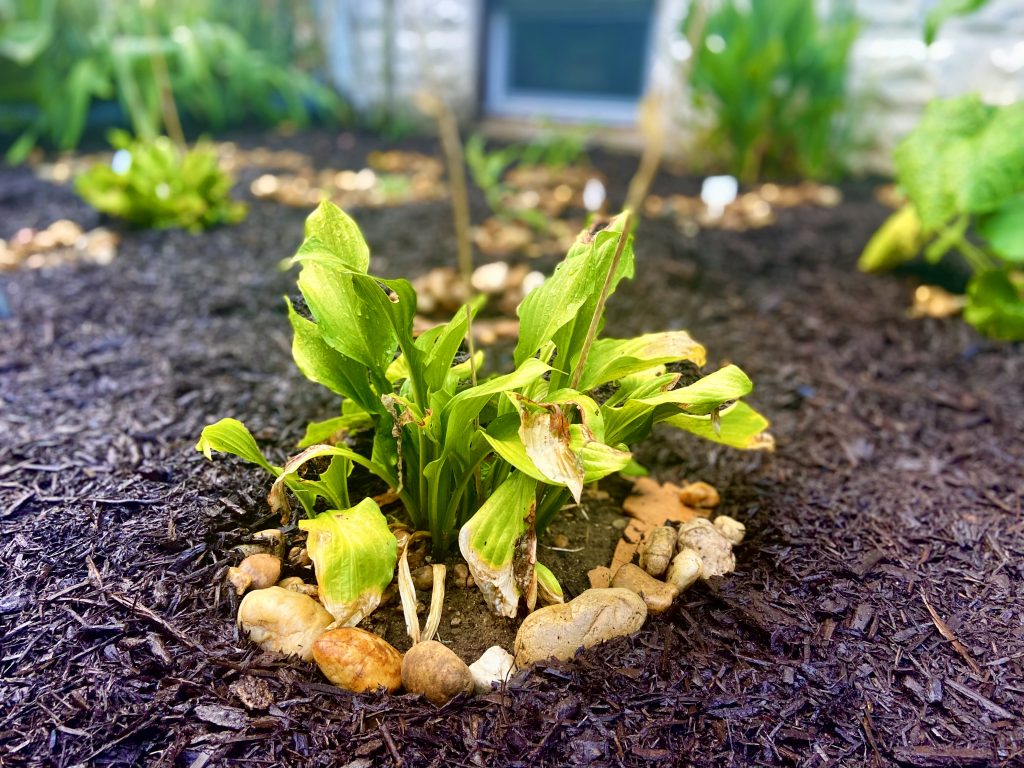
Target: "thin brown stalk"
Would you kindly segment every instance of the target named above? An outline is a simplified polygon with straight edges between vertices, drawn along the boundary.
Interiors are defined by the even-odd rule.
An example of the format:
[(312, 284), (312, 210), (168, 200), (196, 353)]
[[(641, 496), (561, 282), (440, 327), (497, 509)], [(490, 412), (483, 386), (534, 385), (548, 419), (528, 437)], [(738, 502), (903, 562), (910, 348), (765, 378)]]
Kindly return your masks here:
[[(472, 282), (473, 262), (470, 227), (470, 215), (463, 147), (455, 115), (442, 98), (433, 98), (442, 148), (446, 161), (452, 200), (453, 219), (457, 244), (457, 262), (466, 297), (472, 296)], [(475, 359), (475, 348), (472, 325), (472, 314), (467, 303), (466, 309), (467, 331), (466, 337), (470, 363), (472, 385), (478, 384)]]
[(153, 0), (140, 0), (140, 4), (145, 23), (147, 36), (153, 47), (150, 56), (150, 61), (155, 81), (159, 92), (162, 121), (168, 135), (177, 146), (183, 150), (187, 146), (174, 97), (166, 61), (163, 52), (158, 45), (159, 37), (151, 12), (153, 5)]
[[(625, 202), (625, 208), (642, 213), (644, 200), (659, 168), (664, 152), (665, 137), (663, 99), (660, 93), (652, 93), (645, 99), (641, 109), (640, 124), (644, 139), (644, 144), (637, 170), (630, 181)], [(694, 0), (693, 11), (694, 16), (687, 35), (687, 40), (691, 47), (691, 56), (683, 65), (679, 77), (688, 82), (697, 53), (698, 48), (702, 43), (708, 15), (706, 7), (702, 0)]]

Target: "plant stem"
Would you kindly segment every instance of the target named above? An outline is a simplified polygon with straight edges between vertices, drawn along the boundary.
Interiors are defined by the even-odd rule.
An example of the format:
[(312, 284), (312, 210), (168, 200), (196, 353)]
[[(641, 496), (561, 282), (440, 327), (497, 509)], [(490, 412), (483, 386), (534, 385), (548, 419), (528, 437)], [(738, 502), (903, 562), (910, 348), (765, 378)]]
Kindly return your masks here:
[(578, 360), (574, 368), (570, 382), (570, 389), (576, 389), (581, 379), (587, 358), (595, 338), (606, 303), (611, 291), (612, 284), (624, 250), (630, 236), (633, 220), (632, 210), (627, 208), (623, 214), (622, 231), (618, 241), (613, 259), (604, 281), (599, 299), (589, 325), (584, 343)]
[(996, 268), (995, 264), (986, 252), (981, 248), (970, 242), (966, 237), (962, 237), (956, 246), (975, 273), (982, 273)]
[(162, 50), (158, 48), (159, 39), (157, 31), (150, 12), (153, 6), (153, 0), (140, 0), (143, 16), (145, 20), (147, 37), (153, 46), (153, 51), (150, 56), (151, 65), (159, 93), (162, 118), (163, 123), (168, 135), (179, 148), (184, 149), (186, 145), (185, 139), (175, 101), (165, 58)]

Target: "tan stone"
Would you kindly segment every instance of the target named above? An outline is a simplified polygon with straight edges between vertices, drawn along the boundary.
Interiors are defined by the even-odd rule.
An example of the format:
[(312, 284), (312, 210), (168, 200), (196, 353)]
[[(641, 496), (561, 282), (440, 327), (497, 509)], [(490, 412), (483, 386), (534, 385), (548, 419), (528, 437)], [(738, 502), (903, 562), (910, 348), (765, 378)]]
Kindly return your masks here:
[(353, 627), (344, 627), (329, 631), (320, 636), (313, 646), (313, 657), (323, 674), (336, 686), (355, 693), (363, 693), (383, 688), (390, 692), (396, 691), (401, 685), (402, 654), (383, 639), (368, 631)]
[(717, 576), (722, 576), (735, 570), (736, 563), (731, 544), (710, 521), (701, 518), (682, 525), (679, 530), (678, 545), (680, 550), (689, 547), (698, 553), (702, 561), (701, 579)]
[(319, 602), (304, 594), (275, 586), (251, 592), (240, 602), (237, 622), (250, 639), (265, 650), (299, 658), (310, 662), (314, 642), (334, 620)]
[(569, 659), (579, 650), (613, 638), (634, 633), (642, 627), (647, 615), (647, 606), (639, 595), (626, 588), (588, 589), (568, 603), (541, 608), (527, 617), (517, 633), (514, 646), (514, 655), (517, 666), (521, 667), (548, 658)]
[(444, 704), (461, 693), (473, 693), (475, 686), (474, 678), (469, 668), (455, 653), (438, 641), (431, 640), (417, 643), (406, 653), (401, 666), (401, 676), (403, 685), (408, 692), (420, 694), (432, 703), (439, 706)]
[(655, 578), (638, 566), (631, 564), (625, 564), (615, 574), (611, 583), (612, 588), (624, 588), (636, 593), (644, 600), (649, 613), (657, 615), (668, 610), (678, 593), (677, 589), (673, 586)]

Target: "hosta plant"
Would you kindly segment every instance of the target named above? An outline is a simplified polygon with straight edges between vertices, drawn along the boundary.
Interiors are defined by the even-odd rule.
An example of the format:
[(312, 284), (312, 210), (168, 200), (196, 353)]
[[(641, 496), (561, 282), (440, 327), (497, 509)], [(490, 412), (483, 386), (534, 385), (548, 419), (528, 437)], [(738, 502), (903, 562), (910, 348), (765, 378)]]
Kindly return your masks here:
[(77, 192), (95, 209), (141, 228), (160, 228), (179, 227), (192, 230), (200, 230), (222, 223), (236, 223), (245, 217), (246, 205), (230, 198), (233, 178), (218, 166), (218, 157), (213, 147), (200, 143), (189, 149), (182, 148), (163, 135), (150, 140), (132, 138), (124, 131), (112, 131), (110, 140), (116, 152), (112, 164), (96, 164), (77, 177), (75, 184)]
[[(407, 280), (388, 280), (368, 274), (369, 251), (354, 221), (327, 201), (307, 219), (305, 239), (293, 259), (305, 308), (288, 303), (295, 361), (305, 376), (342, 396), (339, 414), (309, 426), (299, 453), (280, 466), (269, 463), (241, 422), (227, 418), (205, 428), (197, 447), (208, 456), (214, 450), (234, 453), (275, 475), (268, 502), (287, 517), (293, 498), (309, 518), (298, 525), (317, 534), (317, 550), (311, 547), (321, 591), (335, 616), (347, 622), (370, 609), (390, 580), (396, 552), (382, 513), (367, 499), (352, 508), (346, 479), (356, 464), (388, 483), (401, 501), (405, 525), (430, 533), (434, 558), (443, 559), (456, 541), (492, 610), (513, 617), (523, 602), (532, 609), (539, 590), (555, 600), (561, 592), (554, 574), (537, 561), (536, 537), (571, 498), (579, 502), (584, 486), (628, 466), (630, 449), (660, 421), (722, 444), (744, 449), (771, 448), (766, 420), (740, 400), (753, 388), (747, 375), (731, 364), (682, 387), (673, 363), (705, 364), (705, 349), (681, 330), (623, 339), (600, 337), (605, 303), (621, 280), (633, 275), (634, 262), (628, 214), (583, 231), (551, 278), (525, 298), (518, 310), (521, 326), (512, 371), (477, 381), (479, 361), (459, 353), (468, 325), (481, 304), (473, 300), (449, 322), (414, 337), (412, 328), (417, 296)], [(372, 450), (359, 454), (344, 440), (354, 429), (372, 432)]]
[(981, 332), (1000, 339), (1024, 339), (1024, 102), (999, 107), (984, 104), (974, 95), (931, 103), (919, 125), (896, 149), (894, 157), (898, 182), (909, 202), (886, 221), (864, 249), (859, 266), (869, 272), (887, 270), (922, 255), (934, 263), (951, 254), (960, 254), (974, 272), (968, 284), (964, 317)]

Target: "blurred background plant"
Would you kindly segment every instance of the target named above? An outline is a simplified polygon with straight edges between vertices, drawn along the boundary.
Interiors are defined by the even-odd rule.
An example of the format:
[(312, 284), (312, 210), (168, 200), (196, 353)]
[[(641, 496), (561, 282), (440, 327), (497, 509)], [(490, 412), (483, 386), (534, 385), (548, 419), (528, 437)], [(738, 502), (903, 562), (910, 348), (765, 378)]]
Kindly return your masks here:
[(96, 163), (75, 179), (75, 187), (79, 194), (95, 209), (141, 228), (160, 228), (177, 227), (197, 231), (219, 224), (237, 223), (245, 217), (246, 205), (230, 198), (233, 177), (219, 168), (217, 152), (213, 147), (201, 142), (189, 149), (180, 146), (164, 135), (150, 139), (134, 139), (125, 131), (113, 131), (110, 138), (115, 151), (112, 163)]
[(488, 149), (484, 136), (478, 133), (470, 136), (465, 145), (465, 160), (474, 183), (483, 193), (489, 207), (500, 218), (519, 221), (541, 231), (547, 227), (548, 219), (543, 213), (526, 206), (515, 204), (514, 194), (516, 187), (514, 180), (510, 185), (507, 175), (514, 167), (524, 171), (541, 170), (547, 175), (556, 174), (571, 168), (590, 165), (585, 149), (588, 138), (585, 128), (566, 128), (560, 131), (549, 127), (541, 131), (530, 143), (513, 143)]
[[(690, 85), (694, 105), (712, 116), (707, 138), (708, 148), (726, 164), (732, 173), (747, 183), (764, 178), (794, 177), (825, 178), (842, 174), (847, 132), (843, 122), (849, 52), (860, 28), (846, 4), (840, 4), (825, 17), (818, 17), (813, 0), (776, 0), (770, 3), (726, 0), (709, 11), (704, 32), (695, 50)], [(696, 12), (691, 12), (682, 25), (687, 34)]]
[(337, 118), (346, 112), (338, 96), (309, 73), (319, 60), (312, 10), (308, 3), (279, 0), (239, 3), (228, 0), (178, 0), (162, 3), (151, 0), (0, 0), (0, 102), (5, 105), (0, 121), (0, 133), (16, 137), (7, 152), (8, 161), (21, 162), (39, 141), (64, 150), (77, 146), (87, 126), (94, 102), (116, 102), (126, 122), (139, 137), (156, 137), (161, 123), (160, 85), (153, 63), (158, 53), (165, 62), (172, 95), (185, 118), (216, 130), (253, 119), (274, 123), (286, 121), (302, 126), (314, 115)]
[(919, 125), (899, 146), (894, 155), (898, 182), (908, 202), (888, 219), (869, 242), (860, 259), (860, 269), (871, 272), (891, 269), (922, 255), (933, 264), (952, 253), (958, 253), (972, 270), (964, 303), (964, 318), (983, 333), (1005, 340), (1024, 339), (1024, 101), (1004, 106), (985, 105), (976, 95), (932, 101)]

